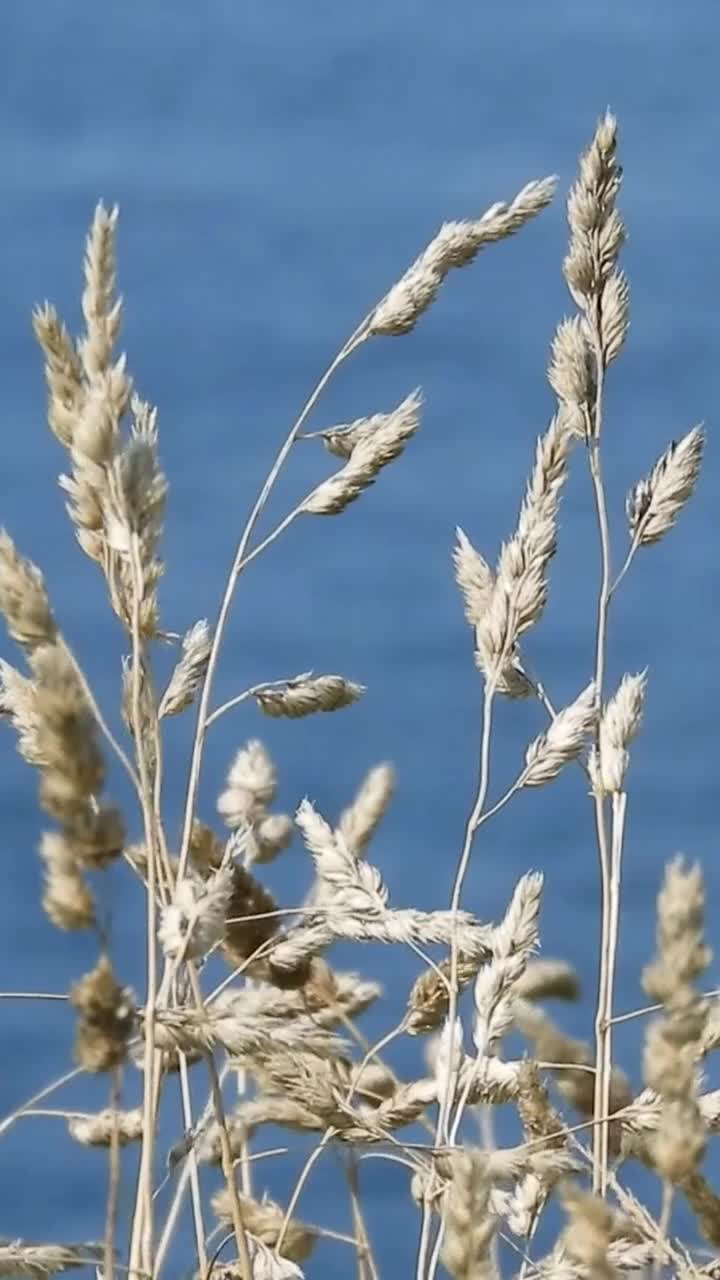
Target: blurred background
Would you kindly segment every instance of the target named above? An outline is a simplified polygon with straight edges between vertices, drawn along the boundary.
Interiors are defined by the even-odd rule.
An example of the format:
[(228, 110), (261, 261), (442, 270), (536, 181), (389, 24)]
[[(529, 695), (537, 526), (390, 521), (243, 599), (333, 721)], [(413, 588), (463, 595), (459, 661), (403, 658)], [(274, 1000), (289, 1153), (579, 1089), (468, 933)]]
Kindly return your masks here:
[[(119, 284), (125, 299), (123, 342), (139, 392), (159, 406), (162, 460), (170, 482), (162, 598), (164, 627), (178, 631), (215, 613), (238, 531), (278, 446), (316, 380), (351, 330), (448, 218), (474, 216), (547, 172), (560, 175), (557, 203), (524, 231), (449, 278), (438, 301), (409, 337), (373, 340), (339, 373), (313, 418), (316, 429), (390, 408), (419, 384), (427, 401), (421, 431), (404, 456), (342, 517), (301, 522), (242, 578), (215, 693), (219, 702), (253, 682), (308, 670), (339, 672), (368, 686), (361, 705), (295, 723), (264, 720), (254, 707), (241, 707), (211, 731), (201, 789), (201, 814), (211, 821), (231, 756), (248, 737), (261, 736), (279, 765), (279, 805), (290, 812), (306, 793), (334, 820), (371, 765), (390, 759), (398, 770), (398, 794), (373, 848), (397, 907), (446, 904), (475, 783), (481, 690), (449, 558), (457, 523), (490, 560), (514, 526), (536, 439), (554, 409), (544, 372), (555, 324), (572, 309), (560, 273), (566, 238), (563, 199), (597, 118), (609, 104), (619, 117), (633, 322), (628, 346), (608, 379), (604, 449), (617, 564), (625, 552), (624, 496), (674, 437), (707, 419), (708, 453), (698, 493), (664, 543), (640, 553), (612, 609), (608, 680), (648, 667), (647, 717), (632, 754), (617, 1003), (620, 1012), (645, 1003), (638, 977), (654, 946), (654, 904), (665, 861), (679, 849), (704, 863), (715, 931), (720, 917), (717, 772), (718, 626), (716, 372), (718, 346), (717, 151), (720, 102), (715, 86), (720, 15), (714, 0), (485, 5), (476, 0), (367, 0), (364, 4), (158, 0), (114, 6), (27, 0), (0, 15), (0, 365), (3, 428), (0, 521), (45, 573), (55, 611), (115, 725), (123, 640), (94, 566), (78, 552), (56, 480), (66, 461), (46, 426), (43, 369), (31, 332), (31, 307), (48, 297), (77, 332), (83, 239), (98, 198), (120, 203)], [(598, 926), (597, 868), (590, 807), (580, 771), (570, 769), (553, 787), (521, 795), (478, 839), (464, 904), (488, 920), (501, 913), (517, 878), (531, 866), (546, 873), (542, 948), (578, 966), (585, 1001), (560, 1013), (574, 1035), (591, 1036)], [(95, 961), (96, 939), (58, 934), (42, 914), (36, 781), (2, 728), (3, 871), (0, 918), (2, 990), (63, 991)], [(0, 1150), (0, 1234), (38, 1240), (94, 1239), (102, 1232), (107, 1156), (73, 1148), (61, 1120), (25, 1118), (4, 1136)], [(565, 495), (548, 612), (526, 648), (556, 704), (573, 699), (591, 673), (599, 551), (582, 449)], [(74, 1018), (62, 1003), (2, 1000), (1, 1115), (69, 1067)], [(376, 1160), (363, 1173), (363, 1196), (382, 1265), (406, 1264), (414, 1219), (402, 1167)], [(142, 992), (144, 925), (140, 899), (120, 867), (101, 884), (118, 972)], [(367, 950), (338, 958), (387, 984), (387, 1001), (364, 1022), (370, 1036), (396, 1023), (419, 964), (410, 952)], [(544, 719), (537, 705), (503, 704), (497, 716), (491, 794), (500, 795)], [(313, 1175), (299, 1215), (348, 1229), (347, 1195), (331, 1156)], [(277, 516), (333, 465), (314, 442), (294, 452), (267, 519)], [(166, 804), (170, 838), (177, 838), (193, 713), (169, 733)], [(298, 903), (309, 881), (308, 859), (297, 842), (266, 877), (286, 906)], [(639, 1085), (641, 1020), (618, 1034), (618, 1057)], [(299, 1161), (265, 1163), (257, 1184), (286, 1197)], [(50, 1106), (106, 1105), (105, 1081), (56, 1094)], [(341, 1245), (321, 1247), (307, 1274), (332, 1276), (349, 1259)], [(420, 1053), (401, 1045), (392, 1062), (404, 1073), (419, 1070)], [(187, 1252), (174, 1260), (172, 1275), (191, 1271)], [(110, 791), (125, 799), (121, 778), (112, 775)], [(18, 661), (4, 634), (1, 654)]]

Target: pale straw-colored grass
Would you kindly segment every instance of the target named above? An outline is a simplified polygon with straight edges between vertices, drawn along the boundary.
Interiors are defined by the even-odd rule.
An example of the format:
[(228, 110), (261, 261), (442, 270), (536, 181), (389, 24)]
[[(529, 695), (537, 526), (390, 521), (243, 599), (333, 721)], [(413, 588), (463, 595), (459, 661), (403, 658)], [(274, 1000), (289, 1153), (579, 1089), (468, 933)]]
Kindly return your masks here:
[[(4, 1119), (0, 1134), (21, 1120), (63, 1118), (76, 1146), (106, 1149), (109, 1175), (94, 1204), (96, 1244), (1, 1242), (0, 1275), (46, 1276), (89, 1265), (104, 1277), (186, 1274), (255, 1280), (311, 1275), (328, 1243), (344, 1251), (336, 1272), (374, 1280), (382, 1274), (365, 1216), (360, 1165), (373, 1154), (401, 1165), (417, 1212), (417, 1239), (408, 1241), (402, 1275), (431, 1280), (441, 1266), (449, 1276), (609, 1280), (623, 1272), (667, 1268), (682, 1276), (710, 1275), (698, 1239), (720, 1244), (720, 1202), (701, 1160), (720, 1127), (720, 1093), (703, 1086), (702, 1063), (720, 1044), (719, 1006), (699, 989), (707, 961), (702, 873), (677, 858), (669, 864), (658, 901), (658, 954), (643, 974), (650, 1009), (618, 1012), (615, 987), (628, 764), (653, 682), (646, 672), (625, 674), (615, 690), (606, 681), (610, 601), (642, 551), (669, 533), (696, 486), (704, 441), (699, 427), (668, 447), (627, 498), (627, 545), (615, 580), (602, 460), (606, 379), (628, 336), (630, 288), (617, 262), (624, 242), (616, 122), (608, 112), (596, 127), (568, 198), (569, 244), (563, 270), (575, 311), (558, 322), (547, 374), (558, 405), (535, 450), (516, 522), (493, 565), (461, 528), (451, 557), (476, 656), (467, 678), (484, 686), (478, 770), (449, 901), (428, 912), (394, 900), (373, 855), (373, 838), (393, 800), (396, 769), (386, 762), (371, 768), (334, 821), (307, 795), (292, 816), (276, 808), (279, 777), (266, 745), (245, 726), (217, 797), (217, 824), (201, 823), (197, 806), (207, 729), (223, 715), (299, 718), (351, 710), (365, 690), (346, 673), (268, 674), (215, 707), (213, 693), (229, 613), (244, 570), (302, 517), (339, 515), (394, 465), (409, 465), (424, 402), (416, 390), (394, 407), (336, 426), (306, 429), (329, 380), (365, 343), (413, 330), (449, 275), (541, 214), (555, 194), (555, 180), (536, 181), (479, 217), (446, 223), (341, 347), (290, 429), (240, 532), (215, 620), (199, 619), (180, 637), (162, 616), (158, 595), (164, 511), (172, 492), (158, 462), (158, 412), (137, 396), (118, 343), (123, 305), (116, 291), (116, 210), (98, 206), (85, 245), (82, 334), (75, 340), (47, 302), (34, 313), (35, 331), (44, 354), (50, 428), (68, 456), (61, 483), (80, 549), (98, 566), (127, 643), (120, 676), (123, 741), (112, 732), (76, 657), (58, 629), (41, 572), (0, 532), (0, 607), (22, 666), (0, 666), (0, 707), (39, 783), (39, 804), (49, 823), (39, 838), (45, 915), (57, 929), (96, 931), (98, 961), (67, 993), (37, 993), (37, 999), (67, 998), (79, 1069), (107, 1079), (107, 1105), (96, 1113), (37, 1106), (79, 1073), (67, 1074)], [(589, 792), (600, 867), (597, 918), (599, 980), (592, 1047), (564, 1033), (540, 1002), (580, 998), (578, 978), (563, 958), (539, 960), (542, 867), (522, 875), (499, 922), (483, 921), (462, 908), (478, 832), (524, 789), (545, 787), (567, 768)], [(560, 535), (557, 516), (569, 471), (589, 466), (600, 547), (595, 645), (574, 677), (575, 699), (557, 710), (524, 656), (528, 634), (552, 604), (550, 569)], [(117, 862), (142, 884), (146, 909), (146, 986), (135, 995), (112, 964), (93, 877)], [(357, 1021), (385, 996), (378, 984), (331, 966), (336, 941), (404, 946), (418, 965), (400, 1023), (371, 1045)], [(537, 699), (540, 722), (504, 794), (490, 801), (490, 767), (505, 698)], [(281, 470), (318, 440), (339, 464), (261, 537), (256, 529)], [(165, 720), (194, 708), (196, 720), (182, 814), (169, 812), (163, 789)], [(334, 1150), (346, 1180), (348, 1231), (334, 1231), (305, 1212), (317, 1163)], [(315, 880), (304, 903), (277, 903), (262, 874), (297, 836)], [(630, 1018), (654, 1014), (647, 1027), (643, 1091), (636, 1096), (614, 1059), (614, 1030)], [(399, 1037), (426, 1037), (426, 1062), (411, 1080), (400, 1080), (384, 1057)], [(123, 814), (104, 791), (110, 753), (129, 776), (137, 809)], [(273, 1161), (300, 1153), (312, 1146), (283, 1205), (273, 1199)], [(500, 1103), (515, 1110), (522, 1141), (497, 1150), (487, 1116)], [(647, 1165), (662, 1186), (653, 1214), (625, 1181), (633, 1162)], [(555, 1200), (565, 1208), (562, 1225), (542, 1256), (535, 1245), (546, 1208)], [(674, 1238), (672, 1204), (679, 1194), (696, 1216), (699, 1238)], [(118, 1212), (122, 1171), (135, 1173), (134, 1205), (126, 1239)], [(166, 1096), (179, 1103), (182, 1128), (168, 1145), (157, 1124)], [(157, 684), (156, 649), (174, 639), (178, 656), (164, 689)], [(191, 1225), (196, 1257), (181, 1264), (171, 1250), (184, 1221)], [(199, 1166), (219, 1165), (224, 1184), (209, 1201)], [(221, 955), (229, 973), (213, 990), (204, 962)], [(209, 1083), (206, 1105), (197, 1111), (197, 1081), (204, 1062)], [(471, 1114), (480, 1107), (485, 1146), (478, 1146)], [(285, 1131), (282, 1145), (266, 1142), (268, 1126)], [(524, 1037), (524, 1050), (506, 1046), (511, 1031)], [(45, 1239), (41, 1205), (35, 1239)]]

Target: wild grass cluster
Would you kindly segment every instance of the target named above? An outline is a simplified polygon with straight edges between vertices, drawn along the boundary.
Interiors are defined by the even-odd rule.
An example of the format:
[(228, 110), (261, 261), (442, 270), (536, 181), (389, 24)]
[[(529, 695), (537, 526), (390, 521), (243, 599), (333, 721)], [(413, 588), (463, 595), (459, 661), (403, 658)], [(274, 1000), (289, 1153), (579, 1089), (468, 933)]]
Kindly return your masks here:
[[(720, 1046), (720, 1007), (703, 988), (711, 953), (705, 939), (703, 875), (696, 864), (675, 856), (658, 887), (656, 951), (642, 974), (647, 999), (642, 1091), (636, 1095), (615, 1062), (616, 976), (629, 755), (641, 726), (649, 679), (641, 670), (608, 687), (606, 664), (612, 600), (648, 547), (665, 539), (693, 492), (702, 463), (703, 433), (697, 426), (662, 451), (626, 497), (627, 528), (611, 535), (603, 463), (605, 385), (629, 333), (629, 286), (619, 263), (625, 237), (615, 119), (608, 113), (596, 126), (567, 199), (568, 247), (562, 267), (571, 303), (553, 338), (548, 374), (557, 409), (534, 450), (515, 528), (508, 531), (495, 564), (458, 528), (452, 565), (471, 635), (482, 698), (477, 770), (450, 900), (429, 912), (391, 901), (372, 843), (393, 796), (395, 773), (386, 763), (371, 770), (336, 823), (307, 796), (292, 815), (277, 811), (277, 770), (260, 736), (241, 741), (217, 793), (217, 820), (208, 825), (197, 810), (208, 726), (248, 701), (275, 719), (351, 711), (365, 690), (343, 674), (309, 672), (249, 687), (219, 706), (213, 697), (229, 612), (242, 573), (298, 521), (339, 516), (392, 466), (412, 466), (411, 445), (422, 415), (422, 395), (413, 390), (397, 407), (328, 429), (313, 429), (312, 414), (333, 374), (365, 345), (412, 331), (450, 276), (540, 215), (556, 195), (555, 180), (534, 181), (478, 218), (447, 223), (343, 344), (286, 437), (241, 531), (216, 617), (175, 636), (160, 607), (162, 533), (169, 487), (159, 460), (157, 411), (136, 393), (119, 342), (122, 307), (116, 288), (116, 210), (98, 206), (86, 241), (81, 337), (74, 339), (51, 304), (38, 307), (33, 326), (45, 361), (49, 425), (67, 458), (61, 484), (81, 552), (95, 562), (126, 643), (117, 716), (101, 708), (80, 662), (58, 627), (42, 575), (4, 531), (0, 537), (0, 605), (19, 663), (1, 665), (0, 708), (37, 780), (46, 827), (39, 840), (45, 916), (54, 929), (95, 933), (98, 960), (65, 994), (76, 1029), (74, 1070), (2, 1119), (0, 1133), (38, 1113), (68, 1128), (68, 1178), (84, 1147), (106, 1148), (108, 1180), (97, 1192), (95, 1242), (47, 1241), (39, 1207), (37, 1238), (0, 1243), (0, 1274), (40, 1277), (85, 1267), (102, 1277), (198, 1276), (205, 1280), (267, 1280), (333, 1274), (376, 1280), (383, 1274), (362, 1201), (374, 1157), (400, 1165), (416, 1220), (401, 1274), (427, 1280), (443, 1274), (459, 1280), (611, 1280), (627, 1273), (717, 1276), (720, 1199), (706, 1175), (705, 1150), (720, 1127), (720, 1093), (703, 1085), (705, 1057)], [(565, 769), (576, 770), (598, 851), (598, 980), (592, 1044), (571, 1039), (547, 1014), (544, 1001), (576, 999), (578, 980), (568, 963), (539, 958), (543, 868), (528, 868), (498, 921), (480, 920), (462, 906), (478, 833), (526, 788), (547, 787)], [(589, 469), (599, 546), (595, 643), (570, 704), (557, 707), (526, 656), (526, 638), (547, 608), (562, 493), (571, 467)], [(379, 985), (357, 973), (336, 968), (333, 947), (338, 941), (410, 948), (418, 966), (401, 1021), (373, 1044), (362, 1033), (362, 1014), (384, 998)], [(146, 988), (128, 989), (97, 906), (97, 884), (115, 862), (145, 888)], [(527, 748), (506, 794), (490, 795), (490, 763), (507, 699), (535, 699), (544, 726)], [(299, 450), (325, 446), (336, 468), (274, 525), (260, 529), (277, 478)], [(346, 1180), (347, 1227), (341, 1232), (306, 1214), (317, 1162), (335, 1156)], [(182, 813), (167, 805), (163, 763), (167, 720), (181, 714), (195, 723)], [(277, 902), (262, 876), (294, 840), (303, 846), (315, 872), (305, 902)], [(62, 1110), (61, 1090), (69, 1077), (104, 1079), (107, 1103), (99, 1112)], [(393, 1044), (405, 1036), (423, 1041), (425, 1067), (414, 1079), (400, 1079), (391, 1067)], [(282, 1204), (272, 1196), (274, 1168), (299, 1148), (306, 1158)], [(501, 1103), (515, 1112), (519, 1141), (507, 1148), (493, 1140), (492, 1110)], [(136, 804), (126, 812), (108, 791), (109, 761), (124, 770)], [(166, 1097), (179, 1098), (183, 1127), (168, 1145), (157, 1121)], [(682, 1201), (693, 1211), (697, 1234), (682, 1240), (673, 1233), (673, 1206)], [(634, 1164), (644, 1165), (658, 1193), (645, 1204), (631, 1188)], [(162, 688), (156, 655), (174, 644), (175, 668)], [(222, 1186), (209, 1198), (206, 1165), (218, 1166)], [(126, 1215), (121, 1188), (133, 1185), (132, 1210)]]

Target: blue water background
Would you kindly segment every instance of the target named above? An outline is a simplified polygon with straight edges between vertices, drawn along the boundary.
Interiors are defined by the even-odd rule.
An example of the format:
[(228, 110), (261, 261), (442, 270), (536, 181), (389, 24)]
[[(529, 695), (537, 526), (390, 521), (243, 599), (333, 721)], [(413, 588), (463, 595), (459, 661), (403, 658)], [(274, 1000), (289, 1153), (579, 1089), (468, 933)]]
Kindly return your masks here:
[[(0, 13), (0, 366), (3, 430), (0, 521), (44, 571), (57, 615), (115, 725), (123, 642), (95, 568), (78, 553), (56, 481), (65, 461), (45, 424), (44, 377), (29, 325), (32, 305), (48, 297), (77, 331), (82, 241), (97, 198), (120, 203), (120, 285), (126, 300), (123, 341), (139, 391), (159, 406), (163, 463), (170, 481), (162, 604), (164, 625), (177, 631), (216, 610), (235, 536), (281, 440), (312, 385), (343, 340), (446, 218), (476, 215), (532, 178), (555, 172), (565, 193), (597, 116), (609, 103), (620, 116), (632, 337), (608, 381), (604, 451), (615, 546), (624, 546), (623, 496), (669, 442), (702, 418), (709, 422), (707, 461), (697, 495), (665, 543), (640, 555), (612, 610), (608, 681), (648, 666), (648, 711), (632, 759), (617, 1005), (626, 1010), (644, 1002), (638, 975), (653, 946), (654, 900), (665, 860), (680, 849), (703, 861), (716, 934), (720, 913), (718, 762), (717, 358), (720, 350), (717, 163), (720, 111), (716, 82), (720, 12), (714, 0), (485, 5), (479, 1), (255, 2), (89, 4), (75, 0), (27, 0)], [(215, 694), (222, 700), (253, 682), (308, 670), (341, 672), (368, 685), (363, 703), (345, 713), (293, 723), (269, 722), (249, 706), (220, 722), (209, 739), (201, 792), (202, 813), (210, 818), (232, 754), (247, 737), (260, 734), (277, 760), (285, 810), (306, 794), (334, 819), (370, 766), (387, 758), (398, 767), (398, 795), (373, 848), (395, 904), (429, 909), (446, 903), (475, 779), (481, 694), (449, 560), (455, 524), (461, 524), (489, 558), (513, 528), (535, 441), (554, 408), (544, 371), (554, 326), (571, 307), (559, 272), (567, 235), (561, 199), (529, 228), (452, 277), (413, 335), (369, 343), (336, 377), (313, 421), (319, 427), (388, 408), (419, 384), (427, 400), (421, 432), (403, 457), (342, 518), (301, 522), (241, 582)], [(587, 988), (584, 1005), (560, 1013), (572, 1034), (590, 1035), (598, 921), (596, 855), (582, 774), (571, 769), (553, 787), (522, 795), (479, 838), (464, 901), (483, 918), (498, 917), (519, 874), (535, 866), (546, 874), (543, 950), (575, 963)], [(96, 940), (57, 933), (41, 913), (36, 782), (3, 729), (1, 951), (3, 989), (62, 991), (95, 961)], [(72, 1147), (60, 1120), (24, 1119), (2, 1140), (0, 1234), (37, 1239), (91, 1239), (101, 1233), (106, 1157)], [(591, 674), (598, 553), (589, 485), (580, 449), (564, 500), (549, 610), (526, 647), (557, 704), (573, 698)], [(3, 1114), (69, 1065), (73, 1021), (64, 1005), (3, 1000), (0, 1110)], [(380, 1161), (367, 1166), (364, 1192), (382, 1263), (408, 1271), (413, 1227), (403, 1169)], [(119, 972), (142, 989), (144, 930), (140, 899), (119, 868), (101, 886)], [(411, 953), (370, 949), (341, 958), (386, 981), (388, 999), (366, 1022), (371, 1035), (393, 1026), (418, 967)], [(499, 796), (543, 720), (537, 705), (505, 704), (498, 712), (491, 793)], [(348, 1229), (347, 1201), (332, 1160), (318, 1169), (303, 1206), (306, 1217)], [(330, 464), (309, 444), (294, 453), (267, 517), (280, 516)], [(191, 718), (169, 732), (166, 794), (169, 832), (177, 836)], [(299, 902), (310, 875), (299, 844), (267, 876), (285, 904)], [(629, 1022), (618, 1038), (620, 1058), (638, 1084), (642, 1025)], [(322, 1246), (308, 1274), (328, 1277), (348, 1266), (343, 1246)], [(60, 1094), (47, 1105), (105, 1105), (105, 1082)], [(257, 1184), (285, 1196), (298, 1163), (266, 1165)], [(393, 1059), (402, 1071), (418, 1070), (420, 1057), (407, 1047)], [(4, 636), (2, 655), (19, 660)]]

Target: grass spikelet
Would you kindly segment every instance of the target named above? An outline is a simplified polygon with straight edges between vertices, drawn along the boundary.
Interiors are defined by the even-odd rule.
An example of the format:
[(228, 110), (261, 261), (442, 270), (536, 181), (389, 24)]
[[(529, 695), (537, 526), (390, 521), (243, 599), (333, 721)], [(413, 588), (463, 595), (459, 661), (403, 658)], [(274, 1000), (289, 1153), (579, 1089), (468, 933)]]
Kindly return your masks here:
[(575, 969), (565, 961), (546, 958), (534, 958), (529, 961), (525, 971), (518, 983), (517, 994), (527, 1000), (534, 1000), (552, 998), (573, 1001), (578, 1000), (580, 993), (580, 983)]
[[(617, 140), (617, 122), (609, 111), (598, 125), (590, 146), (581, 158), (579, 176), (568, 197), (568, 218), (571, 234), (569, 251), (564, 263), (564, 274), (574, 300), (582, 310), (589, 311), (596, 305), (603, 312), (607, 299), (602, 296), (613, 274), (618, 255), (624, 239), (624, 227), (615, 206), (621, 180), (621, 172), (616, 158)], [(611, 286), (610, 299), (617, 296), (617, 282)]]
[(54, 832), (45, 832), (40, 843), (40, 854), (45, 866), (45, 882), (43, 898), (43, 908), (51, 922), (57, 927), (69, 931), (93, 927), (95, 920), (95, 905), (93, 895), (82, 874), (71, 842), (65, 835)]
[(701, 427), (695, 427), (677, 443), (673, 442), (660, 458), (647, 478), (641, 481), (631, 490), (625, 503), (631, 539), (636, 546), (647, 546), (659, 541), (673, 526), (679, 513), (694, 491), (703, 458), (704, 438)]
[(115, 206), (109, 210), (100, 202), (96, 208), (92, 224), (87, 238), (84, 268), (85, 272), (85, 287), (82, 298), (82, 306), (86, 327), (86, 335), (80, 345), (80, 354), (86, 376), (89, 380), (107, 371), (110, 365), (113, 349), (119, 335), (121, 316), (121, 299), (114, 299), (115, 281), (115, 239), (119, 209)]
[(538, 621), (544, 609), (547, 597), (547, 567), (556, 549), (556, 526), (560, 492), (567, 475), (567, 464), (572, 445), (572, 436), (562, 415), (557, 415), (537, 444), (535, 461), (519, 516), (516, 534), (502, 547), (490, 606), (481, 619), (477, 629), (478, 652), (488, 679), (496, 680), (512, 656), (519, 636)]
[[(407, 1028), (410, 1035), (425, 1034), (440, 1027), (448, 1011), (451, 969), (450, 961), (443, 961), (440, 965), (421, 974), (414, 984), (408, 1000)], [(474, 955), (462, 952), (458, 955), (457, 970), (458, 989), (463, 990), (477, 977), (479, 967), (489, 959), (486, 951)]]
[(646, 673), (640, 673), (633, 676), (625, 674), (616, 692), (601, 713), (599, 725), (598, 749), (591, 752), (589, 764), (593, 785), (602, 795), (622, 792), (629, 760), (627, 747), (637, 734), (641, 724), (646, 685)]
[(513, 1024), (513, 996), (517, 985), (538, 942), (538, 922), (543, 880), (537, 873), (529, 873), (519, 880), (504, 919), (493, 933), (493, 958), (491, 963), (481, 968), (476, 978), (474, 990), (475, 1017), (473, 1037), (479, 1058), (493, 1053)]
[(432, 304), (449, 270), (470, 264), (484, 246), (513, 234), (546, 207), (552, 200), (555, 190), (555, 179), (529, 182), (509, 205), (497, 203), (477, 220), (446, 223), (398, 283), (394, 285), (373, 312), (369, 327), (370, 335), (401, 335), (412, 330), (420, 316)]
[(211, 635), (208, 623), (204, 619), (195, 623), (182, 638), (182, 654), (172, 674), (167, 687), (160, 701), (158, 712), (159, 717), (177, 715), (193, 703), (207, 668), (211, 646)]
[(570, 1218), (563, 1237), (564, 1249), (570, 1259), (581, 1266), (583, 1274), (591, 1280), (615, 1280), (617, 1272), (609, 1260), (608, 1253), (614, 1230), (613, 1212), (604, 1201), (597, 1197), (573, 1187), (567, 1187), (564, 1197), (565, 1207)]
[(414, 395), (409, 397), (392, 413), (384, 416), (383, 421), (370, 433), (362, 435), (351, 451), (344, 467), (319, 485), (303, 502), (302, 510), (310, 514), (323, 515), (338, 515), (365, 490), (373, 484), (380, 471), (402, 453), (407, 443), (419, 427), (420, 396)]
[[(286, 1212), (278, 1204), (268, 1198), (259, 1201), (240, 1193), (239, 1198), (243, 1222), (250, 1234), (270, 1248), (276, 1248), (282, 1232), (282, 1240), (280, 1247), (280, 1256), (300, 1263), (310, 1256), (316, 1243), (316, 1234), (308, 1227), (292, 1218), (282, 1231)], [(213, 1211), (221, 1223), (232, 1225), (231, 1195), (226, 1187), (215, 1194), (212, 1200)]]
[(117, 1134), (117, 1141), (121, 1147), (139, 1141), (142, 1136), (142, 1111), (138, 1108), (122, 1112), (108, 1109), (94, 1115), (72, 1116), (68, 1122), (68, 1132), (73, 1139), (84, 1146), (109, 1147)]
[(158, 939), (166, 956), (172, 959), (203, 957), (224, 937), (226, 918), (233, 891), (233, 868), (226, 867), (214, 872), (203, 881), (196, 877), (186, 876), (176, 883), (172, 901), (163, 911), (158, 933)]
[(0, 1243), (0, 1275), (13, 1276), (26, 1276), (33, 1280), (44, 1280), (44, 1277), (94, 1265), (102, 1260), (103, 1252), (102, 1247), (94, 1244), (65, 1245), (61, 1244), (28, 1244), (18, 1239), (9, 1243)]
[(248, 865), (265, 864), (272, 861), (289, 846), (293, 839), (294, 829), (292, 819), (287, 814), (268, 814), (254, 822), (248, 834), (245, 846), (245, 858)]
[(534, 740), (527, 749), (525, 759), (526, 766), (523, 776), (523, 786), (541, 786), (555, 778), (566, 763), (578, 758), (597, 720), (595, 686), (592, 682), (578, 696), (576, 700), (558, 713), (547, 731)]
[(443, 1265), (454, 1280), (494, 1280), (496, 1274), (489, 1249), (496, 1231), (496, 1223), (490, 1208), (491, 1184), (487, 1176), (487, 1158), (482, 1152), (466, 1150), (454, 1154), (450, 1161), (451, 1178), (443, 1200), (443, 1219), (445, 1226), (445, 1239), (442, 1252)]
[(227, 787), (218, 800), (218, 809), (229, 827), (234, 829), (250, 822), (265, 810), (275, 797), (277, 782), (276, 772), (270, 756), (260, 740), (252, 738), (236, 755), (227, 776)]
[(48, 392), (48, 418), (51, 429), (62, 445), (69, 449), (86, 394), (83, 380), (83, 366), (72, 339), (54, 308), (47, 302), (35, 309), (33, 316), (33, 326), (35, 334), (45, 356), (45, 369)]
[(271, 894), (243, 867), (233, 864), (231, 890), (226, 903), (225, 925), (223, 949), (226, 958), (232, 967), (242, 964), (262, 948), (276, 932), (279, 920), (273, 914), (276, 910), (276, 903)]
[(645, 1082), (661, 1096), (663, 1105), (657, 1132), (649, 1146), (655, 1168), (670, 1182), (680, 1185), (696, 1171), (704, 1153), (706, 1137), (705, 1126), (699, 1105), (695, 1063), (700, 1054), (703, 1033), (707, 1016), (707, 1006), (692, 986), (710, 962), (710, 952), (703, 939), (705, 894), (699, 866), (687, 868), (680, 857), (669, 865), (658, 900), (657, 958), (643, 973), (643, 985), (649, 995), (665, 1005), (665, 1016), (654, 1020), (648, 1027), (644, 1058)]
[(422, 403), (422, 396), (419, 389), (408, 395), (391, 413), (380, 413), (331, 428), (303, 435), (303, 439), (320, 438), (329, 453), (346, 461), (350, 459), (357, 446), (374, 438), (378, 432), (392, 432), (394, 423), (405, 420), (410, 428), (414, 432)]
[(559, 400), (566, 410), (586, 412), (594, 401), (596, 390), (596, 374), (591, 344), (587, 332), (587, 326), (581, 317), (577, 316), (562, 321), (557, 329), (553, 340), (550, 365), (548, 371), (548, 379)]
[(456, 580), (463, 596), (465, 615), (470, 626), (476, 627), (480, 624), (491, 601), (495, 578), (492, 569), (472, 544), (462, 529), (456, 528), (456, 543), (453, 549), (453, 558)]
[(295, 819), (314, 862), (318, 876), (325, 884), (337, 890), (353, 890), (367, 896), (368, 904), (376, 909), (385, 905), (387, 895), (379, 872), (364, 861), (358, 859), (351, 850), (341, 832), (335, 832), (306, 798), (298, 808)]
[(365, 691), (363, 686), (335, 674), (316, 677), (300, 677), (286, 682), (284, 686), (269, 687), (256, 691), (254, 696), (258, 705), (265, 714), (272, 717), (300, 718), (318, 712), (330, 712), (349, 706), (360, 698)]
[(27, 653), (31, 653), (42, 644), (55, 644), (57, 632), (41, 572), (34, 564), (19, 555), (12, 540), (4, 530), (0, 530), (0, 611), (4, 616), (10, 635)]
[(392, 799), (396, 783), (395, 771), (390, 764), (384, 763), (372, 768), (363, 781), (351, 805), (343, 811), (336, 830), (356, 858), (363, 856)]
[(78, 1064), (91, 1073), (110, 1071), (121, 1064), (126, 1057), (128, 1041), (135, 1024), (135, 1008), (131, 993), (117, 982), (109, 959), (103, 954), (94, 969), (74, 985), (70, 993), (70, 1002), (80, 1015), (77, 1028), (75, 1052)]

